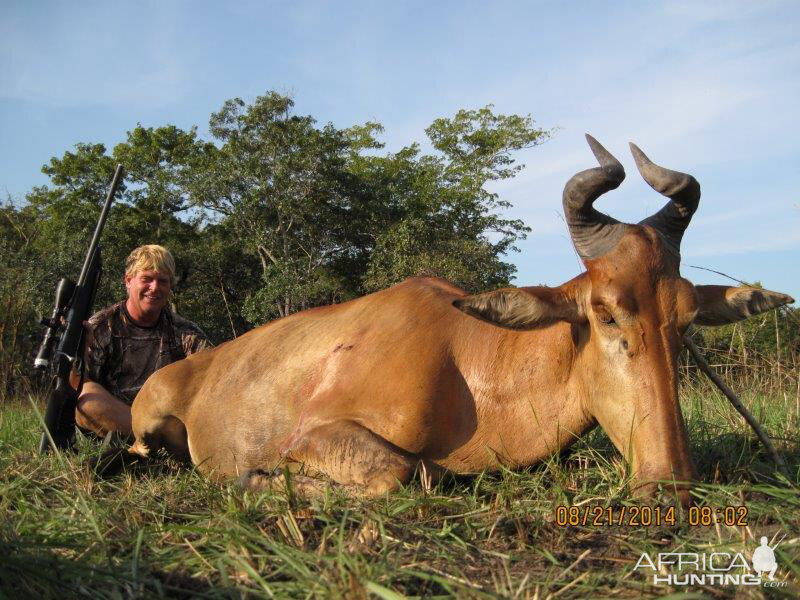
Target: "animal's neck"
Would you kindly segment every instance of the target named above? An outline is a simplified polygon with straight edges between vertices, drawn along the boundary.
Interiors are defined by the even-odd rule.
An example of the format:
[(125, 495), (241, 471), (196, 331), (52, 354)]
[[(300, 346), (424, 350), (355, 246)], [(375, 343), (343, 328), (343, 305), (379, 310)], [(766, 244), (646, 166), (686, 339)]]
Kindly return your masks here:
[[(584, 411), (581, 400), (584, 385), (573, 369), (576, 355), (569, 324), (563, 323), (535, 331), (521, 332), (496, 329), (472, 355), (471, 367), (464, 370), (468, 385), (474, 396), (478, 421), (477, 430), (471, 444), (489, 449), (488, 454), (496, 454), (497, 462), (518, 465), (532, 464), (567, 447), (595, 423), (593, 417)], [(476, 448), (470, 448), (474, 452), (481, 452)]]

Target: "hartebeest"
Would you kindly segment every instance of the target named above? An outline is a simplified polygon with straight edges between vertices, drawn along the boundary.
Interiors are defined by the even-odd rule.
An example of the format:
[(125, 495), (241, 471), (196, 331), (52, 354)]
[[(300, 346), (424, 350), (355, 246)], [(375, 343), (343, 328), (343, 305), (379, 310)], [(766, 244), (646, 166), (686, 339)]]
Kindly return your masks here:
[(385, 290), (346, 303), (312, 309), (268, 323), (234, 340), (163, 368), (149, 379), (133, 403), (134, 452), (145, 456), (157, 446), (188, 455), (201, 471), (222, 476), (248, 475), (253, 485), (285, 463), (296, 464), (364, 494), (382, 494), (407, 481), (420, 463), (430, 469), (469, 473), (506, 465), (530, 465), (567, 446), (599, 423), (632, 466), (638, 491), (650, 492), (658, 480), (684, 482), (677, 489), (685, 502), (693, 471), (678, 395), (678, 355), (683, 334), (691, 323), (714, 325), (732, 322), (794, 301), (788, 295), (747, 287), (695, 286), (679, 275), (679, 243), (700, 198), (700, 187), (693, 177), (656, 166), (634, 144), (630, 145), (643, 179), (670, 200), (663, 209), (636, 225), (620, 223), (592, 207), (598, 196), (620, 185), (625, 175), (622, 165), (593, 138), (586, 136), (600, 166), (574, 175), (564, 187), (563, 204), (569, 231), (587, 271), (558, 287), (508, 288), (470, 296), (444, 280), (417, 277)]

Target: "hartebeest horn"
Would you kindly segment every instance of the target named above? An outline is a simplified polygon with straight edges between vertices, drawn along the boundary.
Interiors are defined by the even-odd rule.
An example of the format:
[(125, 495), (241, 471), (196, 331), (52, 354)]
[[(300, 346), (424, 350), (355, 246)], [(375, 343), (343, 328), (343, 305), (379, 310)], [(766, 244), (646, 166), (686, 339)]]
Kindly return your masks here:
[(591, 135), (586, 134), (586, 139), (600, 166), (577, 173), (566, 184), (563, 194), (563, 205), (567, 224), (575, 247), (582, 260), (591, 260), (599, 257), (614, 248), (628, 226), (593, 208), (592, 204), (601, 195), (619, 186), (625, 178), (625, 172), (620, 162), (612, 155)]
[(638, 224), (651, 226), (662, 234), (671, 250), (680, 255), (680, 244), (683, 234), (699, 204), (700, 194), (700, 185), (691, 175), (667, 169), (653, 163), (636, 145), (631, 142), (630, 147), (639, 171), (646, 182), (654, 189), (663, 195), (669, 197), (670, 201), (658, 212), (643, 220)]

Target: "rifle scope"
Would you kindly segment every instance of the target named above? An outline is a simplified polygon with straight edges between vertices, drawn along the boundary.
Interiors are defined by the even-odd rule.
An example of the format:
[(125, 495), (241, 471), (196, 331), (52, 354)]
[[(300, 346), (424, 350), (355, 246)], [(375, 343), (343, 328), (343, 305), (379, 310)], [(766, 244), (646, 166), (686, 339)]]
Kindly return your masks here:
[(52, 354), (53, 347), (57, 339), (57, 332), (62, 325), (61, 320), (66, 315), (66, 310), (75, 290), (75, 283), (66, 278), (62, 278), (59, 282), (56, 291), (54, 308), (50, 319), (41, 318), (40, 323), (46, 327), (46, 332), (34, 362), (34, 368), (43, 370), (49, 368)]

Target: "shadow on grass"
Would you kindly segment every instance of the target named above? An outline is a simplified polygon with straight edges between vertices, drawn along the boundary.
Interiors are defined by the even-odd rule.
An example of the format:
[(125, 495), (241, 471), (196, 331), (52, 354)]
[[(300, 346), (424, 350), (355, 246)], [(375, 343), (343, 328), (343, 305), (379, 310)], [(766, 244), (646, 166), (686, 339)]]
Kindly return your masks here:
[[(239, 592), (229, 588), (219, 588), (204, 580), (179, 571), (168, 572), (130, 560), (115, 564), (100, 565), (81, 557), (82, 548), (50, 547), (0, 539), (0, 591), (9, 597), (13, 594), (20, 597), (43, 598), (85, 597), (98, 598), (143, 597), (194, 598), (230, 598), (239, 596)], [(67, 555), (78, 555), (77, 559)]]
[[(772, 483), (779, 485), (786, 483), (779, 474), (777, 467), (772, 458), (754, 434), (745, 434), (738, 432), (726, 432), (708, 439), (692, 441), (692, 453), (699, 480), (710, 483), (723, 484)], [(791, 476), (790, 483), (794, 485), (800, 484), (800, 439), (775, 439), (774, 441), (778, 451), (783, 457), (788, 467)]]

